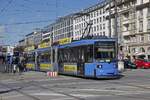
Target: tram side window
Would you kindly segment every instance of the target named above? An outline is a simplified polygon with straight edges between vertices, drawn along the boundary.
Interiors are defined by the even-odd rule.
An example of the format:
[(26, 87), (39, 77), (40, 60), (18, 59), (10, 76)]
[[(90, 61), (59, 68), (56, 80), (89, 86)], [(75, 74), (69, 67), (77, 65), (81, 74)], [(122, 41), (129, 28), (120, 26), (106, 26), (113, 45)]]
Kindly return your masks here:
[(58, 56), (59, 54), (58, 61), (61, 62), (67, 62), (68, 57), (68, 53), (67, 53), (66, 49), (61, 49), (57, 52), (59, 53)]
[(71, 62), (77, 62), (77, 49), (75, 48), (70, 48), (68, 52), (69, 52), (69, 62), (73, 63)]
[(58, 62), (63, 62), (63, 54), (61, 50), (59, 50), (58, 53)]
[(27, 62), (34, 62), (35, 60), (35, 56), (33, 55), (28, 55), (27, 58)]
[(58, 56), (58, 61), (61, 62), (69, 62), (70, 63), (77, 62), (78, 50), (75, 48), (69, 48), (65, 49), (61, 49), (57, 52), (59, 53)]
[(53, 62), (55, 62), (55, 50), (53, 50)]
[(85, 46), (81, 46), (83, 47), (79, 47), (69, 48), (61, 49), (57, 52), (59, 53), (58, 56), (58, 61), (61, 62), (67, 62), (71, 63), (82, 62), (88, 62), (88, 63), (93, 61), (93, 46), (87, 46), (89, 47)]
[(51, 61), (50, 58), (51, 58), (49, 53), (43, 53), (42, 55), (41, 53), (40, 62), (50, 62)]

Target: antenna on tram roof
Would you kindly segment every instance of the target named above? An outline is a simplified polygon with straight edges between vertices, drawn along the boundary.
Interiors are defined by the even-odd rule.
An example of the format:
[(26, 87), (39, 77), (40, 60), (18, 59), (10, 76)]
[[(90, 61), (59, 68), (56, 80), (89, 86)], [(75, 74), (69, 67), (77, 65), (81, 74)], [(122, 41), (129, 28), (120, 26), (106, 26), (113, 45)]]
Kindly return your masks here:
[[(86, 38), (91, 38), (91, 36), (89, 36), (91, 28), (93, 24), (91, 20), (90, 19), (90, 14), (88, 13), (80, 12), (75, 14), (77, 15), (83, 19), (87, 25), (86, 28), (85, 28), (83, 33), (82, 34), (81, 39)], [(87, 21), (81, 16), (84, 16), (89, 17), (89, 21)], [(87, 35), (86, 32), (86, 30), (87, 31)], [(86, 37), (85, 35), (86, 34)]]

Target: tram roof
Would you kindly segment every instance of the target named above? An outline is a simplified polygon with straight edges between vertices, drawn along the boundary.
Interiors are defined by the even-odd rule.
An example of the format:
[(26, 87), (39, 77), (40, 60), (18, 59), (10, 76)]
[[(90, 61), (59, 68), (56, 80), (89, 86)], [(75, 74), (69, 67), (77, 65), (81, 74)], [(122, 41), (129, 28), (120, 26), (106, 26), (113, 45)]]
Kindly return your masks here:
[(40, 48), (36, 49), (36, 52), (40, 52), (47, 51), (51, 49), (51, 47), (46, 47), (48, 48)]
[(71, 43), (63, 45), (60, 45), (59, 48), (71, 47), (75, 47), (79, 46), (88, 45), (94, 44), (94, 43), (99, 41), (100, 42), (114, 42), (117, 40), (113, 38), (106, 38), (104, 39), (89, 39), (83, 40), (75, 41)]

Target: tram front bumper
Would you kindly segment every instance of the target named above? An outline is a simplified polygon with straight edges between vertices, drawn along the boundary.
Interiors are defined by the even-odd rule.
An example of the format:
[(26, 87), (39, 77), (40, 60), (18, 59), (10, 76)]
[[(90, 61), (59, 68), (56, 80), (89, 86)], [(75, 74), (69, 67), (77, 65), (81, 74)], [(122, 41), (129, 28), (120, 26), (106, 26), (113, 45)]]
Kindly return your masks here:
[(98, 79), (118, 79), (124, 76), (120, 74), (117, 75), (99, 75), (95, 77)]

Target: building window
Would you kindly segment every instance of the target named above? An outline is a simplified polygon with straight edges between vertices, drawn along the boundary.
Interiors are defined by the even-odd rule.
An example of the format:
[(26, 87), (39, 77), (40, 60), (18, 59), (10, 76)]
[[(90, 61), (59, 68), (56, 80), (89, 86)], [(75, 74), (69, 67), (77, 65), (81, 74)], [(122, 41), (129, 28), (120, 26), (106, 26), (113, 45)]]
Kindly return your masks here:
[(103, 15), (105, 12), (105, 8), (103, 8)]
[(93, 18), (93, 13), (90, 14), (91, 18)]
[(100, 8), (99, 13), (101, 16), (101, 10)]
[(96, 12), (94, 12), (94, 17), (96, 17)]
[(142, 32), (143, 30), (143, 21), (140, 21), (139, 24), (139, 32)]
[(147, 24), (147, 29), (150, 30), (150, 19), (148, 19)]
[(140, 38), (140, 42), (144, 42), (144, 35), (141, 35)]
[(139, 13), (139, 19), (143, 18), (143, 10), (140, 10)]
[(97, 16), (99, 16), (99, 13), (97, 9)]
[(105, 32), (103, 32), (103, 36), (105, 36)]
[(142, 46), (140, 49), (140, 52), (145, 52), (145, 50)]
[(96, 19), (94, 19), (94, 24), (96, 24)]
[(93, 27), (91, 27), (91, 32), (93, 32)]
[(132, 50), (132, 53), (135, 53), (135, 48), (132, 48), (131, 52)]
[(150, 41), (150, 32), (148, 35), (148, 41)]
[(100, 32), (100, 35), (102, 35), (102, 32)]
[(150, 47), (148, 47), (147, 51), (150, 53)]
[(97, 18), (97, 23), (99, 23), (99, 18)]
[(96, 31), (96, 26), (94, 26), (94, 31)]
[(147, 16), (150, 16), (150, 7), (148, 7)]
[(102, 30), (102, 25), (100, 23), (100, 30)]
[(132, 40), (133, 42), (137, 42), (137, 41), (136, 37), (133, 37)]
[(105, 21), (105, 16), (103, 16), (103, 21)]
[(97, 25), (97, 31), (99, 31), (99, 25)]
[(105, 24), (103, 24), (103, 29), (105, 29)]
[(140, 0), (140, 4), (143, 4), (143, 0)]

